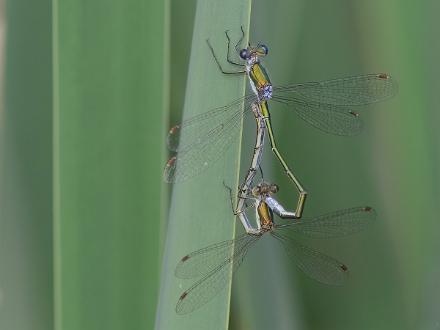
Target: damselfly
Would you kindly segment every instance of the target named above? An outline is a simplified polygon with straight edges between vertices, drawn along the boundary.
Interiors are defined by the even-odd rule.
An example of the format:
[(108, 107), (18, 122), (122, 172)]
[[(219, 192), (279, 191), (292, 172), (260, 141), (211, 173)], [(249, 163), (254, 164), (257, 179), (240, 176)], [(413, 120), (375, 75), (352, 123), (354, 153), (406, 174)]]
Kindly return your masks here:
[(168, 145), (171, 150), (178, 153), (167, 162), (164, 172), (164, 179), (168, 182), (177, 182), (195, 176), (217, 161), (224, 153), (233, 140), (237, 138), (242, 117), (247, 114), (253, 113), (257, 104), (258, 114), (262, 120), (268, 133), (272, 150), (288, 176), (294, 183), (300, 194), (296, 209), (296, 215), (300, 218), (306, 194), (305, 190), (299, 181), (293, 174), (277, 147), (270, 118), (267, 100), (272, 100), (288, 106), (292, 109), (304, 120), (315, 127), (325, 132), (340, 135), (354, 135), (360, 132), (363, 124), (358, 114), (350, 108), (382, 101), (392, 96), (397, 92), (397, 85), (388, 74), (383, 73), (362, 75), (317, 82), (300, 83), (283, 86), (273, 86), (265, 69), (259, 60), (268, 54), (268, 47), (262, 44), (247, 47), (239, 51), (239, 47), (245, 35), (242, 28), (242, 36), (235, 46), (240, 58), (240, 62), (234, 61), (231, 57), (231, 40), (227, 31), (227, 62), (242, 69), (235, 71), (228, 71), (223, 68), (208, 40), (208, 46), (219, 69), (225, 74), (244, 74), (248, 76), (253, 93), (238, 99), (228, 105), (214, 109), (184, 121), (170, 130), (168, 137)]
[[(224, 288), (231, 273), (236, 271), (242, 263), (248, 251), (264, 234), (268, 233), (282, 244), (291, 260), (308, 276), (322, 283), (332, 285), (341, 285), (347, 280), (348, 270), (346, 265), (335, 259), (307, 246), (302, 244), (295, 239), (296, 234), (310, 238), (327, 238), (344, 236), (360, 231), (376, 218), (376, 212), (370, 207), (357, 207), (337, 211), (310, 219), (299, 220), (285, 224), (278, 224), (273, 222), (273, 212), (282, 218), (291, 218), (294, 213), (285, 210), (276, 200), (273, 196), (278, 190), (278, 185), (262, 182), (252, 189), (252, 197), (257, 215), (257, 226), (255, 234), (243, 234), (232, 240), (225, 241), (208, 246), (183, 257), (176, 267), (175, 275), (181, 279), (200, 278), (192, 286), (181, 294), (176, 306), (176, 313), (181, 314), (189, 313), (199, 308), (208, 302)], [(242, 214), (246, 215), (243, 208)]]

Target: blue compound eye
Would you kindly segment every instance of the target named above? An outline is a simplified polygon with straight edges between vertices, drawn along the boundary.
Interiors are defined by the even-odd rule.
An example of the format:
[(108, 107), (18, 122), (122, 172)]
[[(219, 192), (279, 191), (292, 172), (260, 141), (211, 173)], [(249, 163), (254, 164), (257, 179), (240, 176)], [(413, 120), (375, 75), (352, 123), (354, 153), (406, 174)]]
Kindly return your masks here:
[(265, 56), (266, 55), (268, 54), (268, 48), (267, 46), (262, 44), (261, 46), (260, 44), (260, 48), (263, 52)]
[(240, 58), (244, 59), (244, 60), (248, 59), (249, 53), (247, 49), (242, 49), (239, 54)]

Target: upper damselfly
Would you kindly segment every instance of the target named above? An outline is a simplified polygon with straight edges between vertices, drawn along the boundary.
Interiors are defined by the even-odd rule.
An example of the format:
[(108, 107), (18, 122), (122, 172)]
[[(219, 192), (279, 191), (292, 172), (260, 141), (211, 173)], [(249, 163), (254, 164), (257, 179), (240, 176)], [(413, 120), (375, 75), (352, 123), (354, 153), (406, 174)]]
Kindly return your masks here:
[(227, 63), (241, 69), (234, 71), (228, 71), (224, 69), (208, 40), (208, 46), (219, 69), (225, 74), (247, 74), (253, 93), (236, 100), (228, 105), (211, 110), (184, 121), (170, 130), (168, 137), (168, 147), (178, 153), (167, 162), (164, 172), (164, 179), (168, 182), (177, 182), (193, 177), (217, 161), (237, 137), (243, 116), (252, 113), (263, 121), (268, 134), (272, 150), (288, 176), (292, 180), (299, 192), (299, 197), (296, 209), (297, 218), (301, 216), (304, 202), (307, 193), (299, 181), (293, 174), (277, 147), (270, 118), (268, 99), (286, 105), (292, 109), (305, 121), (324, 132), (339, 135), (355, 135), (361, 131), (362, 123), (358, 112), (354, 112), (351, 108), (383, 101), (397, 92), (397, 85), (390, 75), (383, 73), (368, 74), (316, 82), (301, 83), (282, 86), (273, 86), (261, 61), (268, 53), (268, 47), (262, 44), (247, 47), (239, 51), (239, 46), (244, 38), (244, 34), (235, 46), (240, 58), (239, 62), (233, 59), (230, 50), (230, 38), (226, 30), (228, 42)]

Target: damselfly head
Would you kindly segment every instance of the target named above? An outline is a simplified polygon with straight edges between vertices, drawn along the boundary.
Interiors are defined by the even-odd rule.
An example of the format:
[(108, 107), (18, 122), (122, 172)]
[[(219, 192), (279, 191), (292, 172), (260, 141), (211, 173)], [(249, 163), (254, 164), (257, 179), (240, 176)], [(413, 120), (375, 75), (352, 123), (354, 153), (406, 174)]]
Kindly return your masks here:
[(279, 190), (279, 186), (276, 184), (271, 184), (270, 186), (270, 190), (272, 194), (274, 194), (278, 192)]
[(279, 191), (279, 187), (278, 185), (266, 182), (262, 181), (264, 182), (261, 182), (256, 186), (252, 189), (252, 194), (256, 197), (261, 196), (274, 194), (278, 192)]
[(263, 57), (267, 55), (268, 53), (268, 48), (267, 46), (262, 44), (258, 44), (257, 46), (250, 46), (250, 45), (246, 48), (241, 50), (239, 53), (240, 58), (244, 59), (242, 60), (247, 60), (253, 57)]

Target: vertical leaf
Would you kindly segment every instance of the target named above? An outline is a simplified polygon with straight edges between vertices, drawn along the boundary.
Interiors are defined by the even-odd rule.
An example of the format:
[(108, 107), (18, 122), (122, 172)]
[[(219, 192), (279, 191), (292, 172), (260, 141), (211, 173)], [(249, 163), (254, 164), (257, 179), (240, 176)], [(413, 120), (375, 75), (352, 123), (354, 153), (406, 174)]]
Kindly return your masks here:
[[(160, 297), (156, 320), (156, 329), (224, 329), (228, 328), (229, 310), (229, 286), (215, 298), (200, 309), (188, 315), (180, 316), (175, 313), (175, 306), (180, 294), (195, 281), (181, 280), (174, 277), (174, 269), (177, 263), (184, 254), (222, 240), (229, 239), (234, 236), (235, 221), (231, 211), (228, 194), (222, 184), (223, 179), (229, 186), (236, 187), (239, 162), (239, 141), (234, 141), (226, 155), (216, 164), (199, 176), (183, 183), (176, 184), (173, 190), (161, 281)], [(240, 36), (240, 25), (247, 29), (249, 24), (250, 0), (228, 1), (203, 0), (198, 2), (195, 20), (184, 113), (185, 118), (207, 111), (212, 108), (224, 105), (244, 94), (244, 77), (240, 78), (222, 75), (217, 67), (206, 43), (206, 39), (209, 38), (220, 59), (225, 62), (226, 46), (225, 30), (229, 30), (236, 41)]]
[[(255, 330), (260, 329), (302, 329), (303, 325), (300, 291), (295, 274), (289, 273), (289, 266), (284, 249), (272, 237), (268, 237), (254, 247), (247, 260), (234, 282), (233, 299), (233, 305), (231, 329), (251, 328)], [(302, 8), (304, 4), (302, 0), (288, 1), (258, 2), (254, 4), (251, 19), (251, 31), (250, 40), (251, 44), (264, 43), (269, 49), (268, 56), (263, 59), (263, 64), (266, 68), (274, 84), (294, 82), (288, 70), (296, 53), (295, 45), (298, 41), (299, 31), (302, 21)], [(264, 172), (264, 180), (280, 185), (281, 190), (277, 197), (287, 196), (281, 200), (286, 208), (294, 209), (297, 196), (297, 192), (285, 174), (279, 162), (270, 149), (270, 145), (267, 138), (262, 165)], [(295, 152), (292, 147), (293, 141), (301, 140), (297, 131), (291, 130), (285, 134), (279, 129), (286, 123), (290, 123), (290, 118), (285, 118), (285, 110), (276, 106), (275, 102), (269, 101), (272, 123), (276, 140), (284, 157), (288, 157)], [(288, 163), (301, 182), (306, 183), (302, 168), (298, 167), (297, 160)], [(254, 132), (255, 128), (251, 122), (244, 140), (244, 145), (251, 146), (254, 142)], [(247, 148), (243, 148), (242, 157), (249, 158), (252, 151)], [(248, 166), (250, 160), (244, 160), (242, 168)], [(274, 221), (284, 221), (276, 217)], [(271, 22), (263, 25), (262, 22)], [(282, 144), (287, 140), (288, 144)]]

